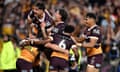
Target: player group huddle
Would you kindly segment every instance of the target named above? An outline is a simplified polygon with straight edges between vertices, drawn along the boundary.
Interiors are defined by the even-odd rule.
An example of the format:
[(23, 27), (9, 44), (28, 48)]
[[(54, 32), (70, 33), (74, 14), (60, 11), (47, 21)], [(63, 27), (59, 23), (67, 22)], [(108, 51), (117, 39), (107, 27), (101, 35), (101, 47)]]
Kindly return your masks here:
[[(99, 69), (101, 65), (102, 59), (101, 40), (101, 32), (99, 27), (95, 24), (95, 20), (96, 18), (94, 14), (92, 13), (88, 13), (85, 20), (86, 22), (86, 29), (84, 33), (80, 37), (74, 36), (73, 36), (75, 29), (75, 27), (71, 25), (67, 24), (66, 19), (67, 21), (68, 16), (67, 12), (63, 9), (57, 9), (55, 13), (53, 16), (45, 9), (45, 5), (42, 3), (36, 3), (33, 7), (28, 15), (27, 24), (28, 22), (28, 37), (25, 39), (20, 41), (21, 50), (21, 54), (17, 61), (16, 65), (18, 72), (25, 72), (23, 71), (30, 72), (41, 72), (39, 71), (34, 71), (34, 69), (33, 68), (38, 65), (39, 65), (39, 62), (40, 61), (36, 62), (37, 56), (41, 54), (44, 54), (49, 61), (50, 62), (49, 67), (49, 72), (69, 72), (69, 59), (70, 53), (69, 55), (69, 50), (72, 49), (75, 55), (76, 61), (79, 57), (78, 50), (79, 47), (83, 47), (87, 49), (88, 61), (88, 65), (86, 71), (87, 72), (99, 72)], [(94, 59), (94, 63), (93, 61)], [(39, 60), (39, 57), (38, 59)]]

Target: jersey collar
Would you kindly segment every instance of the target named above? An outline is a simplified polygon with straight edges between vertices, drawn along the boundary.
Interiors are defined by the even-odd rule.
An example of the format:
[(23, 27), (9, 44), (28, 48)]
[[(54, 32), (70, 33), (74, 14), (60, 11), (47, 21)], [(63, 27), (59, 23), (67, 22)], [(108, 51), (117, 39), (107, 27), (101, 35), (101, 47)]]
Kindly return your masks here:
[(98, 25), (95, 25), (97, 24), (94, 25), (89, 28), (88, 27), (88, 31), (89, 31)]
[(45, 19), (45, 13), (43, 13), (43, 18), (38, 20), (41, 22), (43, 22)]

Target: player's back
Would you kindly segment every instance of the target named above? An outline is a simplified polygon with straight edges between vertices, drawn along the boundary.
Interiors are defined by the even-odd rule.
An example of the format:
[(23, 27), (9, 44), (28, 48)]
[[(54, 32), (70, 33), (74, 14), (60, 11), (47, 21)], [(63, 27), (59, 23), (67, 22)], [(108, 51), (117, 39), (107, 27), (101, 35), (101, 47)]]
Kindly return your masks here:
[[(57, 37), (54, 37), (53, 42), (51, 43), (57, 44), (60, 48), (70, 50), (70, 49), (74, 43), (71, 38), (70, 36), (63, 34), (61, 35), (57, 35)], [(51, 57), (57, 57), (62, 58), (66, 60), (68, 60), (69, 56), (68, 58), (68, 55), (57, 51), (53, 51)]]

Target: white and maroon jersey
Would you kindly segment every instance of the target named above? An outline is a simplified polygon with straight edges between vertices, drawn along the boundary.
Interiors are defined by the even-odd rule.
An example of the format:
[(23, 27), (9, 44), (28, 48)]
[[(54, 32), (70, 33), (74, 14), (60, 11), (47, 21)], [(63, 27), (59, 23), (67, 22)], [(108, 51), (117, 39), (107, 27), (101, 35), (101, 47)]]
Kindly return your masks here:
[(91, 27), (86, 29), (84, 33), (85, 37), (86, 35), (86, 40), (85, 41), (86, 43), (91, 41), (89, 40), (92, 38), (93, 38), (97, 40), (97, 41), (94, 47), (92, 48), (87, 48), (87, 52), (88, 56), (90, 56), (96, 54), (102, 53), (101, 42), (102, 38), (101, 40), (102, 37), (101, 30), (99, 26), (95, 25)]
[(41, 19), (40, 20), (38, 16), (35, 16), (34, 12), (32, 11), (28, 14), (28, 18), (29, 16), (32, 20), (32, 23), (35, 24), (35, 25), (38, 30), (38, 37), (42, 37), (42, 34), (40, 24), (41, 22), (45, 22), (46, 23), (46, 27), (45, 28), (47, 29), (51, 27), (53, 22), (53, 20), (51, 16), (45, 11), (43, 15), (43, 18)]

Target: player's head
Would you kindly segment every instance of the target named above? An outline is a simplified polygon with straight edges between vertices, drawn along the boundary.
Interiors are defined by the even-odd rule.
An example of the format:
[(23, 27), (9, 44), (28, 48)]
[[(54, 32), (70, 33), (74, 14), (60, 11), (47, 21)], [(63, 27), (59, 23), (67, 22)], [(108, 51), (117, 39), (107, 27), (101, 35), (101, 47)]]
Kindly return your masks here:
[(44, 10), (45, 10), (45, 6), (44, 3), (40, 2), (42, 3), (35, 3), (33, 6), (33, 10), (35, 14), (39, 15), (43, 14)]
[(70, 25), (66, 25), (64, 31), (66, 33), (73, 33), (75, 29), (74, 26)]
[(55, 15), (55, 19), (58, 21), (66, 21), (68, 16), (67, 12), (63, 9), (57, 9)]
[(10, 35), (4, 34), (3, 37), (3, 41), (7, 42), (8, 41), (10, 40)]
[(96, 15), (93, 13), (87, 13), (86, 16), (85, 20), (86, 24), (86, 26), (90, 27), (92, 25), (96, 23)]

